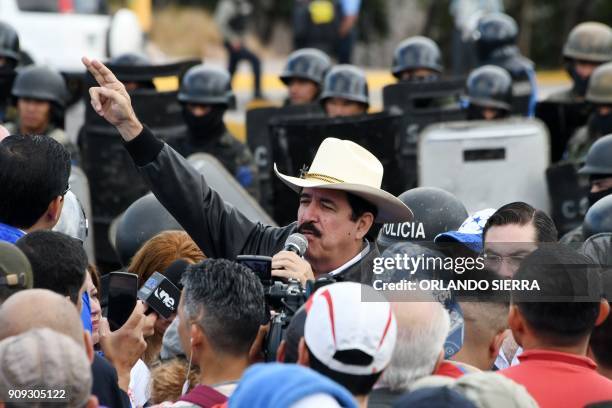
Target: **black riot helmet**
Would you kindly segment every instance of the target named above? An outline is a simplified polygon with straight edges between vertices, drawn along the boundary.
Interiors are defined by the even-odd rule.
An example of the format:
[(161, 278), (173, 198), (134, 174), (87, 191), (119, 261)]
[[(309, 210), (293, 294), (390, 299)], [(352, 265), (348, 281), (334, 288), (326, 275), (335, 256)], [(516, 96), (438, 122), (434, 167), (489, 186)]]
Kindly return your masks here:
[(417, 187), (402, 193), (398, 198), (405, 204), (413, 210), (414, 216), (413, 222), (395, 223), (385, 223), (378, 235), (377, 244), (381, 252), (390, 245), (398, 242), (413, 241), (411, 242), (429, 241), (433, 242), (435, 237), (441, 233), (453, 230), (457, 230), (468, 216), (467, 210), (459, 199), (451, 193), (435, 187)]
[(361, 103), (369, 107), (369, 91), (365, 73), (360, 69), (355, 66), (346, 64), (343, 64), (332, 67), (325, 77), (324, 84), (321, 96), (321, 102), (324, 103), (327, 98), (341, 98), (352, 101)]
[(400, 78), (402, 71), (418, 69), (429, 69), (442, 74), (443, 68), (440, 49), (437, 44), (432, 40), (426, 37), (420, 36), (415, 36), (403, 40), (396, 48), (394, 52), (392, 72), (396, 78)]
[[(115, 72), (115, 74), (119, 80), (125, 84), (128, 91), (132, 91), (136, 89), (148, 89), (155, 90), (155, 85), (149, 73), (146, 68), (141, 69), (130, 72)], [(113, 67), (147, 67), (152, 65), (151, 60), (145, 55), (139, 53), (127, 52), (114, 57), (108, 61), (108, 64)]]
[(482, 107), (500, 109), (510, 113), (512, 105), (512, 79), (509, 73), (505, 69), (491, 65), (486, 65), (472, 71), (468, 77), (467, 82), (467, 94), (470, 105), (476, 105)]
[(18, 35), (16, 31), (13, 27), (8, 24), (4, 22), (0, 22), (0, 56), (8, 59), (12, 62), (13, 68), (16, 66), (19, 60), (19, 54), (20, 48)]
[(303, 48), (295, 51), (289, 55), (287, 62), (280, 76), (281, 81), (287, 85), (291, 79), (295, 78), (306, 79), (312, 81), (320, 86), (322, 85), (326, 74), (331, 66), (331, 60), (325, 53), (317, 49), (311, 48)]
[(593, 104), (608, 105), (612, 105), (612, 62), (608, 62), (597, 67), (593, 72), (590, 78), (586, 94), (586, 100)]
[(507, 14), (501, 13), (492, 13), (482, 16), (478, 21), (477, 26), (473, 34), (473, 40), (475, 41), (477, 53), (480, 61), (487, 60), (492, 52), (499, 48), (510, 45), (515, 45), (518, 37), (518, 26), (515, 20)]
[(599, 63), (607, 62), (612, 60), (612, 28), (605, 24), (597, 22), (584, 22), (574, 27), (569, 34), (563, 49), (563, 57), (567, 59), (578, 60)]
[(234, 103), (234, 95), (231, 88), (231, 78), (229, 74), (226, 70), (205, 65), (198, 65), (191, 68), (185, 73), (180, 86), (178, 96), (178, 100), (183, 103), (189, 103), (207, 105), (223, 105), (230, 108)]
[(68, 92), (66, 84), (61, 74), (54, 70), (44, 66), (28, 66), (19, 71), (12, 88), (12, 95), (17, 98), (24, 98), (48, 101), (62, 109), (65, 107)]
[(117, 226), (115, 241), (115, 249), (123, 266), (128, 266), (131, 259), (145, 242), (156, 235), (164, 231), (173, 230), (184, 230), (171, 214), (161, 205), (154, 195), (150, 193), (133, 202), (120, 217)]
[(128, 52), (129, 53), (124, 53), (114, 57), (109, 60), (109, 64), (113, 65), (126, 66), (147, 66), (152, 64), (150, 60), (147, 56), (138, 53)]
[(612, 176), (612, 135), (607, 135), (596, 140), (591, 146), (588, 151), (584, 165), (578, 172), (579, 174), (592, 175), (608, 175)]
[(590, 207), (585, 216), (583, 223), (583, 234), (585, 239), (586, 239), (596, 234), (607, 232), (612, 232), (612, 195), (608, 195), (599, 200)]

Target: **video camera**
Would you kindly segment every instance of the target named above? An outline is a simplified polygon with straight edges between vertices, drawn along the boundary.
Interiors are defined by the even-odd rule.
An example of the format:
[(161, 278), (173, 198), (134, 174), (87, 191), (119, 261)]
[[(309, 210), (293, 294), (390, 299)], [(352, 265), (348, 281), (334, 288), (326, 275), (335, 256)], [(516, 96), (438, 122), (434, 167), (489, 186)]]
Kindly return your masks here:
[[(285, 332), (297, 310), (303, 305), (311, 294), (321, 287), (338, 281), (332, 277), (319, 279), (315, 281), (309, 281), (305, 289), (298, 280), (271, 277), (271, 257), (255, 255), (238, 255), (236, 261), (250, 268), (259, 278), (263, 285), (266, 303), (273, 315), (270, 321), (270, 329), (266, 338), (264, 351), (266, 361), (276, 361), (276, 353), (281, 341), (285, 336)], [(303, 235), (295, 233), (291, 235), (286, 241), (284, 250), (292, 251), (301, 256), (307, 249), (307, 240)]]

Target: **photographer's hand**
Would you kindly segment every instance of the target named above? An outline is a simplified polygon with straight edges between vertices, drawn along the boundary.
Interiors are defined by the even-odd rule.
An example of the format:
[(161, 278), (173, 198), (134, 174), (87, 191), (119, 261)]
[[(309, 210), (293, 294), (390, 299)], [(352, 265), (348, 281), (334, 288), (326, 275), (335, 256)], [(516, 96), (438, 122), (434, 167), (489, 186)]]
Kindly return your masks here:
[(315, 278), (311, 267), (309, 263), (295, 253), (290, 251), (281, 251), (272, 257), (271, 272), (273, 276), (296, 279), (304, 286), (307, 280), (314, 280)]
[(140, 134), (143, 128), (142, 124), (138, 121), (131, 104), (131, 99), (125, 87), (107, 67), (97, 60), (93, 60), (83, 57), (82, 62), (93, 76), (100, 86), (90, 88), (89, 93), (91, 97), (91, 105), (96, 112), (117, 128), (123, 139), (127, 142), (133, 139)]

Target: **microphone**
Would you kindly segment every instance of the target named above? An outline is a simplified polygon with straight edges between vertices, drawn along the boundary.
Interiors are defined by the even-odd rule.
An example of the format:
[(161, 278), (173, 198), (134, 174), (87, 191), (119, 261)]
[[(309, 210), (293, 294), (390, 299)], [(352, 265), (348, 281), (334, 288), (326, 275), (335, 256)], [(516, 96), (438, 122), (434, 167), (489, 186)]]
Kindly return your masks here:
[(158, 272), (154, 272), (137, 293), (138, 298), (142, 300), (154, 310), (159, 315), (166, 319), (170, 318), (173, 313), (176, 313), (181, 293), (182, 287), (180, 279), (188, 264), (185, 260), (180, 259), (173, 262), (165, 271), (166, 277)]
[(303, 234), (297, 233), (292, 233), (287, 239), (284, 246), (283, 250), (288, 251), (294, 252), (299, 256), (303, 256), (308, 248), (308, 242), (306, 238)]

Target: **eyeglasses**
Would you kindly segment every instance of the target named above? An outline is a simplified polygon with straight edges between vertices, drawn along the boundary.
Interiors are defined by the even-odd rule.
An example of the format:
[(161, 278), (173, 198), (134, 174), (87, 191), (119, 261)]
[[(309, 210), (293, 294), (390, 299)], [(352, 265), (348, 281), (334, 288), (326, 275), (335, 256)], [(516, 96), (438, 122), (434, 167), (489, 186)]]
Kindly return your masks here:
[(484, 253), (480, 255), (484, 258), (485, 265), (490, 267), (494, 267), (494, 268), (498, 267), (505, 261), (509, 266), (514, 268), (518, 268), (524, 259), (525, 259), (526, 255), (512, 255), (504, 256), (496, 254), (490, 253)]

